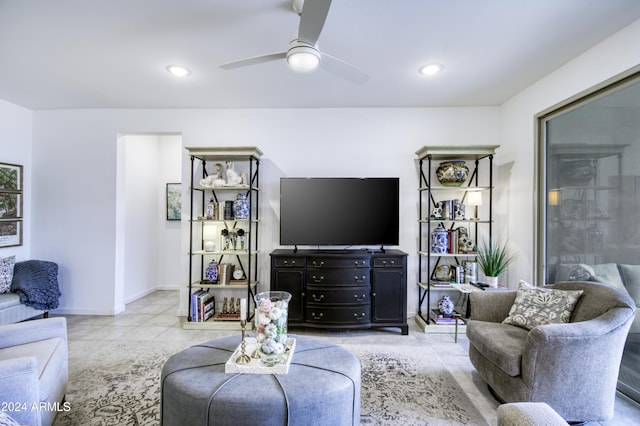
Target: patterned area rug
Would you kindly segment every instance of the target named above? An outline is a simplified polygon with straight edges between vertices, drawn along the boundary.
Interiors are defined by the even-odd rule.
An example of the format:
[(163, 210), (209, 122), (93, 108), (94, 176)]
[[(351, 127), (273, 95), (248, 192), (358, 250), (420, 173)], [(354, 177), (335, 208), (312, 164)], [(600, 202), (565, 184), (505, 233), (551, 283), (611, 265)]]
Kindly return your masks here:
[[(369, 345), (350, 345), (345, 346), (360, 359), (362, 367), (361, 425), (487, 425), (486, 421), (437, 357), (425, 355), (425, 347), (418, 353), (416, 347), (406, 346), (377, 348)], [(168, 357), (190, 345), (177, 343), (150, 342), (137, 344), (117, 342), (101, 350), (88, 350), (84, 357), (70, 358), (70, 382), (67, 399), (71, 405), (71, 411), (58, 413), (54, 426), (82, 425), (101, 426), (158, 425), (160, 389), (159, 377), (162, 366)]]

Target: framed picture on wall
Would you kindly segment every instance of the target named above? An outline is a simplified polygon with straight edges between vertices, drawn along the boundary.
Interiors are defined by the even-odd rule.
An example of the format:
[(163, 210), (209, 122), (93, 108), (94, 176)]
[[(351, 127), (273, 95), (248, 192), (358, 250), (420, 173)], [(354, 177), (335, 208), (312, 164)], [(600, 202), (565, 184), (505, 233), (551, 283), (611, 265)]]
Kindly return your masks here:
[(166, 220), (181, 220), (181, 183), (166, 183)]
[(22, 193), (2, 192), (0, 190), (0, 219), (15, 219), (22, 218)]
[(5, 247), (18, 246), (22, 245), (22, 220), (11, 220), (9, 221), (0, 221), (0, 247)]
[(23, 187), (23, 166), (19, 165), (12, 164), (6, 163), (0, 163), (0, 191), (22, 191)]

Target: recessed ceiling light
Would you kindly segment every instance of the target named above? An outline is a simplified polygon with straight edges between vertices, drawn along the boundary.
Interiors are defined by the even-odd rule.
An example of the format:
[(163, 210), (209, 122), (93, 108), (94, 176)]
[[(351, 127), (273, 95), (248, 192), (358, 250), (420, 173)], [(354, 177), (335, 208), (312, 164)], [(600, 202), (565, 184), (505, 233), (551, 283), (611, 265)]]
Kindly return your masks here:
[(167, 71), (173, 75), (177, 77), (183, 77), (187, 76), (191, 74), (191, 71), (187, 68), (182, 66), (176, 65), (170, 65), (167, 67)]
[(436, 74), (442, 70), (443, 66), (440, 64), (428, 64), (421, 67), (420, 66), (419, 72), (424, 75), (432, 75)]

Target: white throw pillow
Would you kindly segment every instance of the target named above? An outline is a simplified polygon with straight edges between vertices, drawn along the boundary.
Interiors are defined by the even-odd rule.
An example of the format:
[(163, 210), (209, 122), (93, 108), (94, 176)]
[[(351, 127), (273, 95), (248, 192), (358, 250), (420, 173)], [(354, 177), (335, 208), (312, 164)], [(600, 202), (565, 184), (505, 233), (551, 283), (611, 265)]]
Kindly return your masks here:
[(5, 293), (9, 292), (12, 283), (15, 261), (15, 256), (10, 256), (1, 260), (0, 261), (0, 293)]

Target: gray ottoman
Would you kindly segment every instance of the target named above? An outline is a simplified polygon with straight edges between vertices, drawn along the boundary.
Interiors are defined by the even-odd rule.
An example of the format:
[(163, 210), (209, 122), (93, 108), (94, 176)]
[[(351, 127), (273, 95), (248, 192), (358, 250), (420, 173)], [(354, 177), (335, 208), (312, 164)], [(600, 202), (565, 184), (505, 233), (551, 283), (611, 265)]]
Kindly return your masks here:
[(310, 337), (289, 335), (296, 338), (296, 346), (288, 375), (240, 374), (225, 374), (225, 364), (240, 342), (240, 335), (215, 340), (191, 347), (170, 357), (163, 367), (161, 378), (161, 426), (254, 425), (266, 426), (271, 425), (360, 425), (360, 364), (357, 358), (344, 348)]

